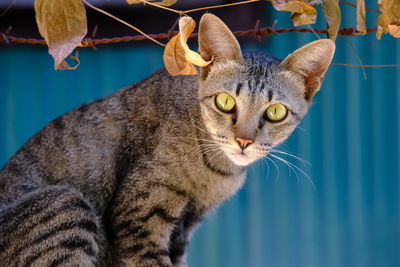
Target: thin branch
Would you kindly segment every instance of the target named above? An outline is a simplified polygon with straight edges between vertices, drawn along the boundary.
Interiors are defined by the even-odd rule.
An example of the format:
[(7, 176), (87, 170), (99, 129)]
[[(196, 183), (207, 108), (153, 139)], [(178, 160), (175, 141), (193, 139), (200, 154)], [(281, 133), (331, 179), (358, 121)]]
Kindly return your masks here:
[(103, 10), (92, 5), (85, 0), (82, 0), (86, 5), (95, 10), (103, 14), (112, 18), (128, 27), (133, 29), (141, 34), (150, 40), (161, 46), (165, 47), (165, 44), (162, 43), (154, 39), (136, 27), (122, 20), (107, 12)]
[(357, 67), (364, 68), (372, 68), (389, 67), (400, 67), (400, 64), (384, 65), (359, 65), (343, 63), (333, 63), (330, 65), (341, 66)]
[(13, 0), (7, 7), (0, 15), (0, 17), (4, 16), (14, 4), (15, 4), (16, 0)]
[(163, 9), (176, 13), (180, 14), (180, 15), (184, 13), (181, 11), (170, 8), (163, 6), (160, 5), (155, 3), (150, 2), (145, 0), (141, 0), (141, 2), (142, 2), (149, 5)]
[[(342, 40), (346, 42), (348, 44), (355, 54), (355, 55), (359, 62), (361, 66), (365, 66), (364, 65), (362, 61), (361, 58), (358, 53), (356, 49), (351, 42), (344, 38), (346, 37), (342, 36), (341, 35)], [(362, 67), (363, 77), (364, 75), (364, 80), (367, 80), (367, 76), (365, 70), (365, 69), (366, 68)]]
[[(354, 7), (358, 7), (356, 5), (345, 1), (339, 1), (339, 3), (350, 6)], [(381, 13), (381, 11), (375, 9), (369, 8), (365, 8), (366, 10), (374, 12)]]
[(317, 32), (315, 32), (315, 30), (310, 26), (312, 25), (307, 24), (308, 28), (313, 32), (311, 33), (315, 33), (314, 34), (319, 41), (321, 39)]
[(249, 3), (258, 2), (262, 0), (248, 0), (246, 1), (238, 2), (234, 3), (219, 5), (205, 7), (197, 8), (189, 10), (184, 11), (181, 13), (185, 14), (198, 11), (212, 9), (226, 7), (231, 6), (244, 4)]
[(206, 10), (219, 8), (231, 6), (240, 5), (254, 2), (258, 2), (262, 0), (250, 0), (233, 3), (227, 4), (210, 6), (197, 8), (183, 11), (177, 10), (167, 7), (160, 5), (156, 3), (150, 2), (146, 0), (139, 0), (143, 3), (156, 7), (173, 12), (181, 15), (203, 10)]

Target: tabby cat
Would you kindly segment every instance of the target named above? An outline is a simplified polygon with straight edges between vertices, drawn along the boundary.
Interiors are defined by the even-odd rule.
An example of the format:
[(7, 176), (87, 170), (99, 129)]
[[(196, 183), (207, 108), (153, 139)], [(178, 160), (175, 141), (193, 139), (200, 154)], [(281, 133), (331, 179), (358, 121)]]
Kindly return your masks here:
[(199, 51), (205, 60), (213, 59), (212, 64), (201, 69), (198, 76), (171, 76), (163, 69), (145, 80), (118, 91), (110, 96), (80, 107), (54, 120), (34, 136), (9, 160), (0, 173), (0, 265), (8, 266), (186, 266), (185, 250), (193, 230), (206, 213), (234, 194), (244, 184), (247, 165), (267, 155), (271, 149), (287, 138), (305, 115), (314, 95), (318, 90), (335, 51), (334, 42), (325, 39), (313, 42), (297, 50), (282, 61), (263, 53), (242, 54), (238, 42), (224, 23), (213, 14), (205, 14), (201, 19), (199, 27)]

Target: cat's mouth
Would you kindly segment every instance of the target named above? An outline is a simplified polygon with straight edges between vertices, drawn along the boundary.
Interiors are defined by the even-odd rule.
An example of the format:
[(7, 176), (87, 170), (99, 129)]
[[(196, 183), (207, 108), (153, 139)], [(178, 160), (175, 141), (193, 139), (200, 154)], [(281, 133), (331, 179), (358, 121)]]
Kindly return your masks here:
[(246, 166), (254, 162), (256, 159), (250, 155), (250, 153), (245, 150), (243, 151), (236, 151), (226, 152), (227, 157), (235, 164), (239, 166)]

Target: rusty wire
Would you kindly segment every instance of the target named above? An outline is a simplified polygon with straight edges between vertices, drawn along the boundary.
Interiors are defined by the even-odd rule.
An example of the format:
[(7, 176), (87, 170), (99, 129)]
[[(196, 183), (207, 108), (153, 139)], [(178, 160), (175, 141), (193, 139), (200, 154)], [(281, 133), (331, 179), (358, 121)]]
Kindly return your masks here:
[[(277, 35), (283, 33), (294, 33), (292, 32), (310, 33), (314, 32), (324, 34), (328, 31), (324, 29), (298, 28), (288, 28), (276, 29), (272, 27), (259, 27), (259, 23), (256, 23), (255, 27), (252, 29), (233, 32), (236, 37), (249, 36), (254, 36), (258, 41), (260, 37), (266, 37), (272, 34)], [(90, 37), (86, 37), (82, 42), (82, 46), (95, 48), (96, 45), (103, 45), (119, 43), (123, 43), (139, 41), (148, 40), (145, 36), (141, 35), (127, 36), (107, 38), (94, 38), (94, 33)], [(19, 44), (46, 45), (45, 39), (26, 38), (13, 36), (9, 34), (11, 27), (9, 27), (6, 32), (0, 33), (0, 44), (3, 43), (9, 44), (14, 43)], [(179, 32), (177, 31), (171, 31), (173, 32), (154, 34), (147, 34), (155, 39), (169, 39)], [(355, 28), (343, 28), (339, 30), (338, 35), (353, 35), (357, 32)], [(371, 33), (376, 32), (376, 28), (368, 28), (366, 33)], [(193, 38), (197, 37), (197, 33), (193, 33), (189, 38)]]

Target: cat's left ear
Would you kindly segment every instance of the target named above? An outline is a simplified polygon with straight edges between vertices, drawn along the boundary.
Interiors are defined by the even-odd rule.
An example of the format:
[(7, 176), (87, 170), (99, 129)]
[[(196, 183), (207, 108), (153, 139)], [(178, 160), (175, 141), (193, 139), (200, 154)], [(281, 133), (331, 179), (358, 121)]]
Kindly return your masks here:
[(305, 98), (310, 103), (312, 98), (320, 88), (326, 72), (332, 60), (335, 50), (335, 42), (329, 39), (322, 39), (310, 43), (298, 49), (288, 56), (284, 60), (280, 65), (285, 69), (293, 72), (299, 75), (304, 79), (305, 87)]

